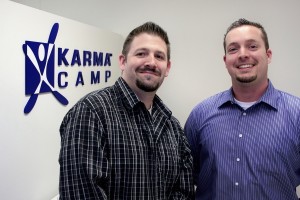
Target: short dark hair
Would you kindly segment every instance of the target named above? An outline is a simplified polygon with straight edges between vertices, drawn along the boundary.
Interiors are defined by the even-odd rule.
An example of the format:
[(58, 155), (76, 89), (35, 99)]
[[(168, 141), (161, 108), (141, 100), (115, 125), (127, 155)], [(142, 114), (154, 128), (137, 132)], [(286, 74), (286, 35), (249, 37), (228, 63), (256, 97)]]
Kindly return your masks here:
[(143, 33), (147, 33), (153, 35), (158, 36), (166, 43), (167, 47), (167, 59), (170, 60), (170, 44), (167, 33), (158, 25), (152, 22), (147, 22), (137, 27), (131, 31), (125, 40), (123, 46), (122, 53), (126, 58), (128, 53), (132, 42), (135, 37)]
[(225, 53), (226, 55), (226, 44), (225, 40), (227, 35), (231, 30), (242, 26), (247, 25), (253, 26), (261, 30), (262, 34), (262, 38), (264, 42), (266, 50), (270, 49), (269, 48), (269, 45), (268, 38), (267, 34), (263, 26), (260, 24), (256, 22), (249, 21), (243, 18), (240, 19), (232, 23), (228, 28), (225, 35), (224, 36), (223, 44)]

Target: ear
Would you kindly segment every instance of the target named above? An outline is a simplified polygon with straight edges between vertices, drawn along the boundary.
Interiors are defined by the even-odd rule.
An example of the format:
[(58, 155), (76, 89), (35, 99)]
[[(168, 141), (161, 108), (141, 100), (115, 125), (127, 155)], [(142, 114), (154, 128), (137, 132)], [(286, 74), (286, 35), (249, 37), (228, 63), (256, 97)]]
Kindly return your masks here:
[(268, 58), (268, 64), (270, 64), (272, 59), (272, 50), (270, 49), (268, 49), (266, 53)]
[(227, 68), (226, 59), (227, 59), (226, 54), (223, 56), (223, 60), (225, 64), (226, 69)]
[(169, 73), (171, 66), (171, 61), (168, 61), (167, 65), (166, 74), (165, 72), (165, 77), (167, 77)]
[(226, 62), (226, 55), (223, 56), (223, 61)]
[(228, 67), (226, 62), (227, 60), (226, 53), (223, 57), (223, 60), (226, 68), (228, 71)]
[(120, 55), (119, 56), (119, 66), (122, 71), (125, 69), (126, 59), (126, 57), (122, 54)]

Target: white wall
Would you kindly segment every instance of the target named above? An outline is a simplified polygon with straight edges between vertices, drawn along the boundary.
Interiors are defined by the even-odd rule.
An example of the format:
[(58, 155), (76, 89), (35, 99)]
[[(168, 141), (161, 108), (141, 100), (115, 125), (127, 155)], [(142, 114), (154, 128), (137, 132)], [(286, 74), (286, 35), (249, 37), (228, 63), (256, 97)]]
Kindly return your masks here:
[(273, 51), (273, 60), (269, 68), (269, 76), (276, 87), (289, 92), (300, 97), (300, 38), (300, 27), (298, 21), (300, 17), (300, 0), (294, 0), (277, 1), (271, 0), (255, 0), (251, 1), (239, 0), (190, 0), (186, 1), (180, 0), (154, 0), (150, 1), (140, 0), (128, 0), (124, 1), (118, 0), (109, 1), (99, 0), (13, 0), (20, 3), (76, 20), (118, 33), (126, 36), (131, 29), (144, 22), (150, 20), (159, 24), (168, 32), (171, 42), (171, 56), (173, 65), (170, 73), (159, 93), (161, 97), (168, 105), (183, 125), (189, 113), (196, 103), (215, 93), (230, 87), (230, 79), (223, 62), (223, 36), (228, 26), (236, 19), (243, 18), (260, 22), (265, 28), (269, 37), (270, 46)]
[[(60, 147), (60, 140), (59, 127), (64, 115), (81, 97), (91, 91), (114, 84), (120, 73), (118, 58), (124, 38), (120, 35), (91, 26), (13, 2), (5, 0), (0, 0), (0, 21), (1, 27), (0, 44), (0, 89), (1, 93), (0, 102), (0, 156), (1, 160), (0, 169), (0, 199), (11, 200), (49, 200), (58, 193), (59, 170), (58, 158)], [(62, 105), (54, 96), (51, 91), (39, 93), (34, 107), (27, 115), (22, 111), (32, 95), (25, 95), (25, 85), (33, 80), (38, 80), (42, 77), (37, 73), (36, 68), (43, 72), (44, 67), (38, 60), (44, 60), (48, 61), (46, 76), (45, 80), (49, 80), (56, 91), (63, 95), (69, 101), (69, 105)], [(75, 49), (79, 51), (83, 63), (83, 51), (111, 54), (111, 64), (103, 65), (80, 66), (76, 64), (67, 66), (58, 64), (58, 48), (70, 49), (65, 58), (70, 62)], [(53, 23), (59, 23), (58, 34), (53, 41), (55, 54), (51, 54), (48, 59), (43, 57), (48, 48), (48, 40)], [(63, 84), (67, 81), (69, 85), (64, 88), (58, 87), (59, 71), (69, 74), (61, 79)], [(91, 83), (91, 73), (100, 72), (100, 83)], [(83, 75), (84, 85), (80, 84), (76, 87), (76, 79), (80, 71)], [(111, 71), (111, 76), (106, 83), (104, 74)], [(25, 72), (29, 69), (33, 69), (33, 73), (28, 76)], [(30, 62), (36, 60), (35, 67)], [(26, 51), (21, 50), (25, 43)], [(28, 41), (38, 45), (32, 46)], [(37, 85), (33, 84), (34, 91)], [(25, 60), (30, 61), (25, 64)]]
[(228, 26), (235, 20), (242, 17), (251, 20), (260, 22), (265, 28), (268, 34), (270, 46), (273, 51), (273, 60), (269, 67), (269, 76), (274, 86), (300, 97), (300, 38), (300, 27), (298, 21), (300, 17), (300, 0), (294, 0), (277, 1), (271, 0), (255, 0), (251, 1), (233, 0), (190, 0), (186, 1), (180, 0), (157, 0), (147, 1), (129, 0), (125, 1), (85, 0), (14, 0), (14, 1), (62, 16), (96, 26), (102, 29), (109, 30), (126, 36), (131, 29), (147, 21), (153, 21), (159, 24), (168, 32), (171, 42), (171, 52), (172, 68), (169, 76), (160, 90), (159, 95), (171, 109), (183, 125), (190, 111), (198, 102), (211, 95), (230, 87), (230, 79), (222, 59), (223, 55), (223, 36)]

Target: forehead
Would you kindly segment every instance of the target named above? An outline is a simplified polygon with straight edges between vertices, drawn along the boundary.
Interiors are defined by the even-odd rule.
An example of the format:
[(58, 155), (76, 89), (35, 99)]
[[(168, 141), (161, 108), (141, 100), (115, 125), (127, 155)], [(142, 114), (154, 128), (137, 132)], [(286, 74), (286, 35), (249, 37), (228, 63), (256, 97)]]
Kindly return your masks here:
[(262, 33), (260, 29), (256, 27), (248, 25), (245, 25), (235, 28), (228, 32), (228, 33), (225, 39), (227, 45), (231, 44), (232, 43), (239, 43), (247, 41), (252, 41), (263, 42), (262, 35)]
[(161, 37), (154, 35), (146, 33), (142, 33), (134, 37), (133, 42), (132, 40), (131, 46), (129, 51), (135, 51), (139, 49), (145, 49), (159, 51), (166, 53), (167, 51), (167, 46), (163, 39)]

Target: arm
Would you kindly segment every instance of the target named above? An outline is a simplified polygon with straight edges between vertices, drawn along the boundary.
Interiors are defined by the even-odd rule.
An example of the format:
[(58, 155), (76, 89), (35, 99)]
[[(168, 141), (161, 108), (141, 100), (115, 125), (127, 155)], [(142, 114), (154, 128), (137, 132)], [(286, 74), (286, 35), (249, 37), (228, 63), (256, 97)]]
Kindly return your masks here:
[(200, 172), (200, 159), (201, 147), (198, 140), (196, 136), (198, 131), (198, 127), (196, 122), (195, 119), (197, 119), (197, 114), (194, 112), (192, 112), (188, 118), (184, 127), (184, 132), (187, 138), (188, 142), (190, 146), (191, 152), (193, 159), (193, 176), (195, 188), (197, 185), (197, 178)]
[(61, 141), (61, 147), (59, 159), (60, 167), (60, 174), (59, 187), (60, 199), (107, 199), (108, 168), (108, 162), (105, 145), (106, 145), (106, 140), (101, 122), (94, 111), (90, 109), (83, 103), (79, 103), (66, 115), (60, 127)]
[(175, 187), (176, 187), (175, 191), (176, 191), (170, 199), (175, 200), (193, 200), (194, 198), (194, 191), (193, 176), (192, 172), (193, 170), (192, 158), (190, 149), (186, 138), (183, 132), (180, 133), (181, 137), (179, 138), (180, 146), (180, 150), (179, 150), (181, 157), (181, 172), (178, 180)]

